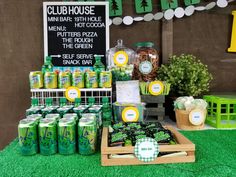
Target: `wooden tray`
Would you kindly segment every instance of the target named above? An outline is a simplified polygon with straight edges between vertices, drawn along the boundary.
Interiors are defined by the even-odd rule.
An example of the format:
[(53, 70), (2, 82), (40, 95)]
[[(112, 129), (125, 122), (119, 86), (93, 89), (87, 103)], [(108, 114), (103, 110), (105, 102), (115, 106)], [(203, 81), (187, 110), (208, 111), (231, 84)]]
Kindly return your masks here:
[(103, 128), (102, 138), (101, 149), (101, 162), (102, 166), (108, 166), (129, 165), (133, 165), (154, 164), (176, 163), (195, 162), (195, 145), (189, 140), (184, 136), (172, 127), (170, 126), (166, 126), (165, 128), (169, 129), (173, 134), (178, 144), (174, 145), (159, 145), (159, 148), (160, 152), (164, 152), (173, 153), (172, 155), (177, 152), (186, 152), (186, 156), (170, 156), (168, 157), (164, 155), (164, 156), (157, 157), (154, 161), (150, 162), (145, 162), (139, 161), (136, 157), (134, 158), (111, 158), (108, 156), (116, 154), (122, 155), (129, 154), (134, 154), (134, 146), (126, 147), (109, 147), (108, 144), (108, 136), (109, 132), (107, 127)]

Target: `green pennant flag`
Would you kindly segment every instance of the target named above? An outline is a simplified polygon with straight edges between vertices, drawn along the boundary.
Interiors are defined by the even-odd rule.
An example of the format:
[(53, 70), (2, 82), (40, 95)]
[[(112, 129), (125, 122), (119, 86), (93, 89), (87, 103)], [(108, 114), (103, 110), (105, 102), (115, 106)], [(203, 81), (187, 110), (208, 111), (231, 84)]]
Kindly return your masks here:
[(195, 4), (199, 4), (200, 2), (200, 0), (184, 0), (185, 5), (187, 6)]
[(161, 9), (164, 10), (170, 9), (174, 9), (178, 7), (178, 1), (176, 0), (161, 0)]
[(135, 3), (136, 13), (144, 13), (151, 12), (153, 8), (152, 7), (152, 0), (135, 0)]
[(122, 0), (109, 0), (109, 16), (113, 17), (116, 16), (121, 16), (122, 14)]

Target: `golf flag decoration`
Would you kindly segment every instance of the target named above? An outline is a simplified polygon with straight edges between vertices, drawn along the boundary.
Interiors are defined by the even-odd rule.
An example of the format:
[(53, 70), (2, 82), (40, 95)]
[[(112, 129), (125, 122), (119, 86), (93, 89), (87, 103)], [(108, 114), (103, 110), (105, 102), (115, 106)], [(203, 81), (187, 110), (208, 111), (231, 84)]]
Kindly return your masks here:
[(152, 12), (153, 9), (152, 4), (152, 0), (135, 0), (135, 5), (136, 13), (141, 14), (139, 13), (143, 13)]
[(229, 49), (228, 48), (228, 52), (236, 52), (236, 11), (233, 11), (232, 13), (233, 17), (233, 21), (232, 32), (231, 41), (231, 45)]
[(199, 4), (200, 2), (200, 0), (184, 0), (185, 5), (187, 6), (195, 4)]
[(177, 8), (178, 6), (178, 1), (176, 0), (161, 0), (161, 6), (162, 10), (173, 9)]
[(121, 16), (122, 14), (122, 0), (109, 0), (109, 15), (110, 17)]

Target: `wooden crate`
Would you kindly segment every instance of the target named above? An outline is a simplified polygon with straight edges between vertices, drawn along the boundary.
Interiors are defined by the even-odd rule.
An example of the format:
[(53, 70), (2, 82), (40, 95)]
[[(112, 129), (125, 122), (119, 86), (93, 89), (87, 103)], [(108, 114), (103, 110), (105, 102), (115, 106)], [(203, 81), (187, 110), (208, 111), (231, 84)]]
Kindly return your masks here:
[(154, 161), (150, 162), (145, 162), (139, 161), (136, 157), (134, 158), (120, 158), (112, 159), (114, 158), (109, 158), (109, 155), (119, 154), (121, 155), (130, 154), (134, 154), (134, 148), (133, 146), (127, 147), (109, 147), (108, 144), (108, 128), (106, 127), (103, 128), (102, 138), (101, 151), (101, 162), (102, 166), (108, 166), (129, 165), (134, 165), (153, 164), (157, 164), (176, 163), (195, 162), (195, 145), (189, 140), (184, 136), (172, 127), (170, 126), (166, 126), (165, 128), (169, 129), (173, 134), (178, 144), (174, 145), (159, 145), (159, 148), (160, 152), (185, 152), (188, 154), (185, 156), (167, 157), (165, 156), (157, 157)]
[(164, 109), (163, 105), (165, 102), (165, 96), (163, 95), (156, 96), (148, 95), (142, 95), (141, 97), (141, 101), (145, 103), (146, 103), (146, 109), (144, 117), (148, 117), (146, 119), (146, 121), (162, 121), (165, 115), (165, 107)]

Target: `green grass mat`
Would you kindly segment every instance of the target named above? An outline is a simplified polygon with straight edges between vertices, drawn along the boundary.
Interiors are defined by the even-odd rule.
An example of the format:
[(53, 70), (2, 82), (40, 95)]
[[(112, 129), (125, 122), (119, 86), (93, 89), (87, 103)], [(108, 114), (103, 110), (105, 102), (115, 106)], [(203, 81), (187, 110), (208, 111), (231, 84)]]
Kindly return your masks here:
[(196, 144), (196, 163), (191, 163), (152, 165), (130, 166), (102, 167), (100, 161), (100, 153), (90, 156), (82, 156), (78, 154), (67, 156), (58, 155), (48, 156), (43, 156), (39, 154), (34, 156), (27, 157), (21, 156), (18, 152), (17, 140), (14, 141), (2, 151), (0, 153), (0, 176), (22, 176), (26, 177), (39, 176), (64, 176), (81, 176), (85, 177), (88, 176), (92, 177), (94, 176), (99, 177), (108, 176), (117, 177), (115, 176), (123, 177), (127, 177), (131, 176), (138, 177), (150, 176), (161, 177), (161, 176), (166, 177), (170, 176), (173, 177), (194, 177), (198, 176), (203, 177), (232, 177), (236, 176), (236, 130), (206, 130), (202, 131), (188, 131), (182, 132), (183, 134)]

